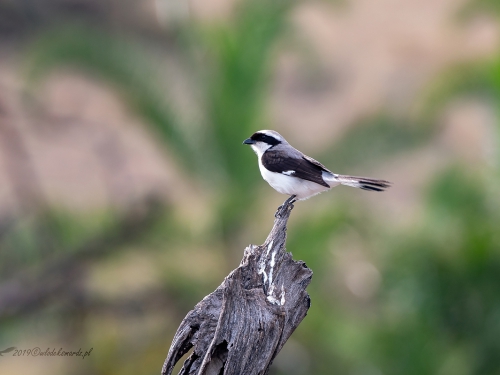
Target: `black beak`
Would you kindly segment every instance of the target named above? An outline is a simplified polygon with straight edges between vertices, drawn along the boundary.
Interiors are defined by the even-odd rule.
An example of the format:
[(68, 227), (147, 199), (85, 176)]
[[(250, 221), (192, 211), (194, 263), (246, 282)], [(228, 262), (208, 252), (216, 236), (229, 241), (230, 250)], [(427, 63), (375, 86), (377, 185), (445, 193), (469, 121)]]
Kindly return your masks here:
[(243, 144), (245, 144), (250, 145), (255, 143), (256, 142), (249, 138), (245, 140), (244, 139)]

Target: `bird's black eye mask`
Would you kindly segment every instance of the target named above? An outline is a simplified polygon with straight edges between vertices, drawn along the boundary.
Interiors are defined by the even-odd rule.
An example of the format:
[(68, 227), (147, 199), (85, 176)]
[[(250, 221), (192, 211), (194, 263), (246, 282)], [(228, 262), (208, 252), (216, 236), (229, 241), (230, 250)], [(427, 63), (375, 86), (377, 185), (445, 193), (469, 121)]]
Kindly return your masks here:
[(254, 133), (251, 137), (250, 139), (256, 142), (263, 142), (268, 144), (272, 146), (275, 146), (281, 143), (282, 142), (273, 137), (262, 133)]

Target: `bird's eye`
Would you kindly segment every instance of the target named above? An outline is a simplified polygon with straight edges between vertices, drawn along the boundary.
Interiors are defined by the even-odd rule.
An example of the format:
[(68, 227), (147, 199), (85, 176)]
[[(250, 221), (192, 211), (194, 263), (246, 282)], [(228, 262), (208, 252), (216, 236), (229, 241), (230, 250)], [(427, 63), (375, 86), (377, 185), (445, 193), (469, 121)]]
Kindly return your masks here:
[(252, 140), (256, 142), (263, 142), (268, 144), (274, 146), (282, 142), (273, 137), (266, 134), (258, 133), (254, 133), (251, 137)]
[(272, 136), (264, 135), (263, 137), (263, 141), (270, 145), (274, 146), (281, 143), (280, 141), (273, 137)]

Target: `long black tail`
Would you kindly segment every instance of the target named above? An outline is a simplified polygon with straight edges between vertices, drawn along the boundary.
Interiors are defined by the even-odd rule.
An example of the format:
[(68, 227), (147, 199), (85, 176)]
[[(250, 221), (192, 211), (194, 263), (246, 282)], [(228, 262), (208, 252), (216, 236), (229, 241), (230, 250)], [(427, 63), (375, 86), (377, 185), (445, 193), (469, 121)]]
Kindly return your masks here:
[(373, 191), (383, 191), (390, 187), (391, 183), (385, 180), (380, 180), (362, 177), (351, 176), (345, 175), (336, 175), (339, 182), (343, 185), (359, 188), (364, 190)]

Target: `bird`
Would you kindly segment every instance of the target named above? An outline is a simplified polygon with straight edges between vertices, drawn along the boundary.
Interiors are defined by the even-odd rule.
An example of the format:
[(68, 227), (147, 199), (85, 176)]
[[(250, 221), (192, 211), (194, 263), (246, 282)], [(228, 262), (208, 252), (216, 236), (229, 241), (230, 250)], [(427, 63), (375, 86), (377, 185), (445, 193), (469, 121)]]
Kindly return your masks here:
[(376, 179), (346, 175), (336, 174), (327, 169), (324, 165), (294, 148), (277, 132), (273, 130), (259, 130), (250, 137), (244, 140), (242, 144), (249, 145), (257, 155), (259, 168), (263, 179), (278, 192), (290, 196), (291, 201), (304, 200), (326, 191), (338, 185), (344, 185), (370, 191), (380, 192), (390, 187), (391, 183), (385, 180)]
[(6, 349), (0, 351), (0, 356), (3, 356), (3, 354), (11, 352), (17, 348), (15, 347), (10, 347)]

